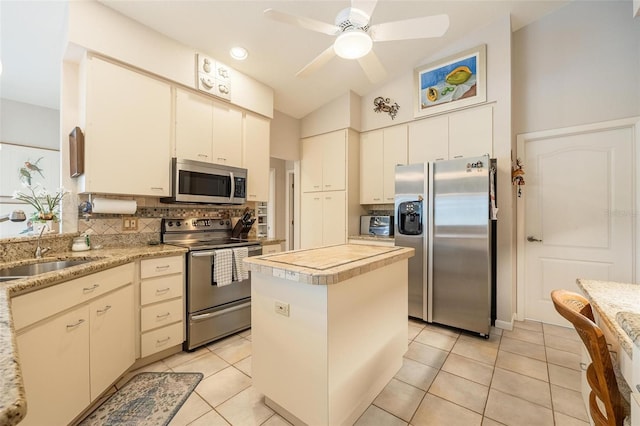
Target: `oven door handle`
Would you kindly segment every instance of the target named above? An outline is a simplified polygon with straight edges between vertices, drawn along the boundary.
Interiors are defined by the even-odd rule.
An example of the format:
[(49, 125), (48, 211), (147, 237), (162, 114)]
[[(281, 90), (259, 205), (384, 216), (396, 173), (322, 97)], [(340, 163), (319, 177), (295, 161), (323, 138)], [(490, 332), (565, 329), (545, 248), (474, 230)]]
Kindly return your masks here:
[(190, 318), (194, 321), (199, 321), (212, 318), (229, 313), (246, 308), (251, 306), (251, 302), (246, 302), (246, 303), (226, 309), (210, 313), (195, 315)]
[(192, 252), (191, 255), (193, 257), (210, 257), (214, 256), (215, 251), (198, 251), (196, 252)]

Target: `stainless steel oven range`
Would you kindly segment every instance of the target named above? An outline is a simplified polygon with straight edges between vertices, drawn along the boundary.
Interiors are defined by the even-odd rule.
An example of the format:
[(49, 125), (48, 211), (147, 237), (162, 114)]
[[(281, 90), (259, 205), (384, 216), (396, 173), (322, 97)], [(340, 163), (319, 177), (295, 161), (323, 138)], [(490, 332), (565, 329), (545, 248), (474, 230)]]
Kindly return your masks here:
[(251, 327), (251, 278), (240, 281), (235, 281), (227, 285), (219, 285), (214, 279), (214, 269), (216, 265), (216, 251), (220, 260), (228, 263), (228, 258), (221, 250), (247, 247), (249, 257), (263, 254), (260, 243), (232, 237), (231, 221), (227, 219), (201, 218), (168, 218), (162, 220), (161, 235), (163, 243), (185, 247), (189, 250), (186, 256), (186, 318), (187, 330), (184, 350), (191, 350), (220, 338), (247, 328)]

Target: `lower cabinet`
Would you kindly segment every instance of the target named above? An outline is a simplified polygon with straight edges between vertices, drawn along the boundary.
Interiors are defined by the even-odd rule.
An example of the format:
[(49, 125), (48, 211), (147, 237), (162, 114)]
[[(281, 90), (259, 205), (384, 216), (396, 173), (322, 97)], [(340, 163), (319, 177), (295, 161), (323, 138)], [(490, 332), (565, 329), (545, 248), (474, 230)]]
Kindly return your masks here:
[(278, 253), (282, 251), (282, 248), (281, 243), (274, 243), (272, 244), (263, 244), (262, 249), (262, 254), (264, 255), (269, 254), (273, 254)]

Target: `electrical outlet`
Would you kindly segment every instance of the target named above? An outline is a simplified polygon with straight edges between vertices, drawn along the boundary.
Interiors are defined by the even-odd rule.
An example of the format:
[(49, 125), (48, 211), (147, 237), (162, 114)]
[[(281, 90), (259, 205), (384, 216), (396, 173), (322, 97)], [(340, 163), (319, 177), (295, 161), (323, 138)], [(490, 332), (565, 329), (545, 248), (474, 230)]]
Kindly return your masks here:
[(130, 222), (129, 218), (123, 218), (122, 227), (123, 230), (129, 230), (130, 228)]
[(138, 226), (138, 223), (137, 218), (133, 217), (123, 217), (122, 220), (122, 230), (125, 231), (132, 231), (137, 230)]
[(138, 228), (138, 223), (137, 218), (131, 218), (130, 221), (130, 230), (137, 230)]
[(279, 314), (284, 316), (289, 317), (290, 310), (290, 305), (287, 303), (276, 301), (275, 302), (275, 312)]

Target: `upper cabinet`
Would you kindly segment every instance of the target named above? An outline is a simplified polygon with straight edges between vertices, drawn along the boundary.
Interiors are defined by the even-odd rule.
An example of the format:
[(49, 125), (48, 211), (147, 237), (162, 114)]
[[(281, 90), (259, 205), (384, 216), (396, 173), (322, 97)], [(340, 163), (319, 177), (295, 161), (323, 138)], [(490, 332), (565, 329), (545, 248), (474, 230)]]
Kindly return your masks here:
[(242, 111), (225, 104), (215, 101), (209, 97), (182, 90), (177, 88), (176, 93), (176, 156), (180, 158), (233, 166), (242, 167)]
[(264, 118), (248, 113), (246, 113), (244, 121), (244, 150), (243, 167), (248, 168), (247, 201), (268, 201), (269, 191), (270, 149), (270, 121)]
[(168, 196), (170, 189), (171, 124), (171, 88), (169, 84), (146, 75), (95, 57), (90, 57), (86, 59), (85, 128), (85, 173), (79, 180), (78, 191), (86, 193), (103, 193), (151, 196)]
[(301, 184), (302, 192), (313, 192), (324, 191), (345, 190), (346, 174), (346, 158), (347, 152), (345, 131), (339, 131), (303, 139), (301, 145)]
[(360, 140), (360, 204), (374, 204), (393, 203), (395, 195), (395, 166), (400, 164), (407, 165), (407, 125), (399, 125), (379, 130), (363, 133)]
[(484, 155), (487, 154), (492, 155), (493, 139), (493, 106), (482, 106), (461, 111), (444, 116), (421, 120), (409, 124), (409, 142), (408, 155), (410, 164), (431, 161), (437, 161), (449, 159)]

